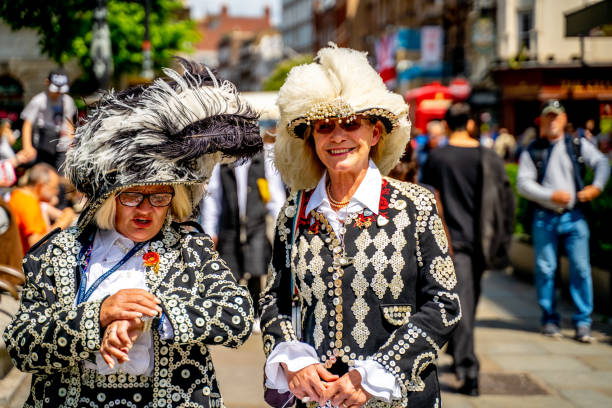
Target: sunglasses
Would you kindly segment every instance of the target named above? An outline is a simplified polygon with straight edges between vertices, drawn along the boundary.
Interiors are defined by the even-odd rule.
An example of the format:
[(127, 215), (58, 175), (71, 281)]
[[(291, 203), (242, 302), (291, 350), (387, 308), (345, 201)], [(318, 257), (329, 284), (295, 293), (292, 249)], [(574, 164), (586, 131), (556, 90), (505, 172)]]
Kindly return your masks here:
[(317, 121), (314, 125), (314, 129), (317, 133), (324, 134), (329, 134), (333, 132), (337, 124), (342, 129), (348, 132), (352, 132), (358, 130), (362, 125), (361, 119), (359, 118), (352, 120), (344, 120), (340, 123), (339, 120), (331, 120), (327, 121), (325, 120), (321, 120)]
[(146, 197), (151, 205), (151, 206), (156, 207), (166, 207), (170, 205), (172, 200), (174, 196), (174, 192), (160, 193), (156, 193), (146, 194), (138, 192), (122, 192), (118, 194), (119, 201), (122, 205), (130, 207), (138, 207), (143, 201)]

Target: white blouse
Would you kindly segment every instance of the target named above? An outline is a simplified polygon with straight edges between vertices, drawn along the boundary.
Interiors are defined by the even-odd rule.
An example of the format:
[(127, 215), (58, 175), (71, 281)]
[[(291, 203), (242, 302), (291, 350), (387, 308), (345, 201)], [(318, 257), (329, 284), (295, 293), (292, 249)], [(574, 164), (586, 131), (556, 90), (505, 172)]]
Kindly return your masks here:
[[(87, 277), (87, 290), (102, 275), (116, 265), (135, 244), (134, 242), (114, 230), (98, 230), (95, 235), (89, 263), (86, 273)], [(150, 376), (154, 368), (154, 361), (152, 339), (152, 333), (148, 331), (142, 333), (134, 343), (128, 354), (130, 361), (120, 364), (115, 360), (115, 366), (111, 369), (104, 360), (100, 352), (96, 352), (96, 363), (84, 361), (84, 367), (98, 371), (98, 373), (106, 375), (121, 372), (134, 375), (145, 375)], [(147, 244), (115, 272), (106, 278), (94, 291), (88, 300), (99, 300), (114, 294), (122, 289), (139, 289), (148, 290), (145, 277), (145, 268), (143, 264), (142, 256), (147, 250), (149, 245)], [(173, 334), (172, 327), (168, 319), (163, 319), (160, 329), (163, 339), (171, 338)]]
[[(374, 163), (371, 159), (366, 175), (347, 206), (336, 213), (330, 205), (325, 188), (327, 173), (321, 178), (306, 207), (305, 212), (307, 214), (314, 209), (323, 214), (338, 237), (343, 222), (349, 215), (360, 212), (366, 207), (376, 215), (379, 210), (380, 193), (382, 186), (382, 176)], [(265, 367), (266, 381), (266, 387), (284, 392), (289, 390), (285, 374), (280, 364), (285, 363), (290, 371), (295, 372), (309, 365), (320, 363), (319, 359), (314, 348), (309, 344), (301, 342), (284, 342), (275, 347), (267, 358)], [(348, 370), (357, 370), (362, 378), (361, 386), (371, 395), (389, 402), (393, 399), (401, 399), (401, 389), (396, 378), (379, 363), (373, 360), (355, 360), (355, 366)], [(375, 190), (379, 194), (371, 194)]]

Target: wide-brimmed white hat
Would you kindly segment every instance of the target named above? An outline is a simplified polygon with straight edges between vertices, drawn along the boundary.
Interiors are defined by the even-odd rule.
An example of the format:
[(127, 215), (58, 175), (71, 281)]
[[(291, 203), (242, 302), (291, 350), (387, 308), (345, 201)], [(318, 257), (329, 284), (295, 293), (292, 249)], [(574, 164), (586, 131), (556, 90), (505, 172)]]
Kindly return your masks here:
[(325, 170), (308, 140), (312, 129), (312, 125), (316, 120), (334, 118), (350, 120), (358, 115), (377, 118), (384, 126), (384, 133), (379, 142), (373, 149), (372, 158), (383, 175), (388, 174), (404, 153), (405, 146), (410, 137), (410, 122), (408, 118), (409, 108), (402, 96), (388, 90), (381, 78), (367, 60), (366, 53), (346, 48), (339, 48), (333, 44), (318, 51), (315, 62), (294, 67), (290, 72), (278, 95), (278, 103), (280, 114), (279, 134), (275, 143), (275, 159), (276, 165), (284, 180), (292, 190), (315, 187)]

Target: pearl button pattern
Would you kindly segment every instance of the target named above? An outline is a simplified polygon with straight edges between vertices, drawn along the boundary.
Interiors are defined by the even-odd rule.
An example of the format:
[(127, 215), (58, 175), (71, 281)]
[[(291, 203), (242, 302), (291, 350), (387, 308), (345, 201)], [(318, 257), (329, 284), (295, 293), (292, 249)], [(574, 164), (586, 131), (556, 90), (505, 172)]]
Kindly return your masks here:
[(4, 333), (4, 339), (15, 366), (21, 370), (33, 372), (31, 394), (24, 407), (44, 406), (81, 407), (122, 407), (145, 408), (179, 406), (202, 407), (223, 407), (222, 401), (207, 344), (216, 344), (238, 348), (250, 334), (253, 321), (253, 305), (247, 290), (238, 285), (224, 262), (218, 256), (209, 237), (203, 234), (192, 234), (181, 228), (166, 224), (160, 238), (148, 245), (161, 255), (159, 273), (148, 270), (146, 277), (147, 286), (161, 301), (161, 307), (172, 326), (174, 337), (164, 342), (157, 331), (153, 329), (154, 371), (153, 376), (118, 374), (104, 375), (84, 367), (83, 360), (94, 360), (94, 352), (99, 350), (103, 332), (99, 323), (100, 301), (90, 301), (75, 306), (77, 257), (81, 247), (78, 228), (70, 228), (56, 234), (26, 256), (24, 264), (26, 279), (20, 308)]
[[(439, 406), (438, 386), (431, 385), (431, 368), (439, 350), (461, 317), (459, 297), (453, 290), (457, 282), (452, 263), (447, 261), (448, 245), (441, 221), (436, 213), (433, 194), (420, 186), (384, 178), (381, 199), (387, 202), (385, 222), (374, 222), (359, 226), (355, 221), (367, 215), (362, 213), (350, 214), (344, 222), (342, 237), (336, 235), (323, 215), (314, 210), (309, 214), (301, 214), (295, 243), (289, 252), (293, 216), (297, 211), (295, 194), (289, 197), (277, 221), (273, 258), (269, 268), (268, 283), (260, 301), (264, 347), (267, 356), (279, 342), (296, 340), (293, 333), (289, 297), (292, 272), (298, 291), (302, 314), (302, 331), (306, 341), (314, 347), (322, 363), (329, 368), (340, 362), (352, 367), (358, 361), (373, 359), (395, 376), (402, 391), (402, 400), (390, 403), (373, 399), (365, 407), (406, 407), (413, 393), (425, 393), (428, 406)], [(308, 201), (311, 191), (304, 191), (304, 202)]]

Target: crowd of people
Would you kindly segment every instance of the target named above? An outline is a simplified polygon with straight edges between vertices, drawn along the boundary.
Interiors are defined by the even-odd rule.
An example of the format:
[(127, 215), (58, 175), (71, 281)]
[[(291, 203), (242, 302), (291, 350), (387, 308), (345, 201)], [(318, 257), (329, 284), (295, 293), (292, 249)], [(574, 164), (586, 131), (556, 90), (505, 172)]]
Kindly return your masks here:
[[(3, 335), (12, 360), (19, 369), (34, 374), (27, 406), (224, 406), (207, 345), (240, 346), (253, 331), (261, 332), (264, 347), (266, 400), (273, 407), (373, 407), (440, 406), (440, 390), (435, 359), (446, 344), (463, 394), (479, 396), (479, 363), (474, 344), (475, 317), (483, 271), (509, 265), (508, 251), (514, 227), (515, 199), (503, 162), (519, 161), (517, 192), (532, 202), (536, 292), (542, 312), (542, 333), (558, 337), (560, 330), (554, 287), (558, 245), (563, 243), (570, 258), (570, 291), (577, 310), (573, 318), (577, 341), (590, 343), (593, 300), (588, 244), (589, 232), (581, 207), (601, 194), (610, 176), (610, 164), (590, 122), (582, 131), (568, 132), (567, 114), (560, 101), (549, 101), (542, 107), (538, 130), (519, 141), (505, 129), (481, 138), (475, 115), (466, 102), (453, 102), (442, 119), (428, 123), (426, 134), (410, 139), (409, 107), (401, 96), (389, 91), (362, 52), (333, 46), (320, 50), (314, 63), (293, 67), (278, 95), (279, 118), (262, 120), (230, 81), (221, 82), (208, 67), (181, 59), (183, 72), (165, 70), (167, 77), (137, 88), (105, 93), (78, 126), (65, 72), (51, 71), (44, 92), (35, 96), (22, 112), (21, 149), (13, 150), (17, 137), (7, 121), (2, 124), (0, 150), (0, 242), (14, 264), (23, 256), (24, 284), (20, 308)], [(584, 185), (584, 166), (594, 169), (593, 184)]]

